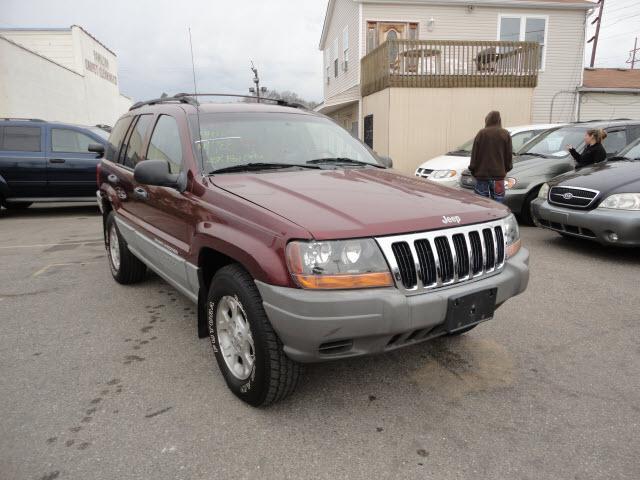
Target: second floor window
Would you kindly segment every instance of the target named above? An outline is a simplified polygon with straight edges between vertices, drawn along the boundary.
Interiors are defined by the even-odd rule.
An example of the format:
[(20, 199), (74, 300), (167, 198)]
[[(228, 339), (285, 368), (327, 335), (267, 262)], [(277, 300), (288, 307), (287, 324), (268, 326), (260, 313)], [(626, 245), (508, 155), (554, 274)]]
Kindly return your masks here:
[(348, 26), (344, 28), (343, 33), (343, 70), (346, 71), (348, 70), (349, 46), (349, 37)]
[(504, 15), (500, 17), (499, 40), (504, 41), (521, 41), (536, 42), (540, 44), (540, 49), (539, 68), (544, 71), (544, 64), (546, 56), (546, 41), (547, 21), (547, 17), (531, 16)]

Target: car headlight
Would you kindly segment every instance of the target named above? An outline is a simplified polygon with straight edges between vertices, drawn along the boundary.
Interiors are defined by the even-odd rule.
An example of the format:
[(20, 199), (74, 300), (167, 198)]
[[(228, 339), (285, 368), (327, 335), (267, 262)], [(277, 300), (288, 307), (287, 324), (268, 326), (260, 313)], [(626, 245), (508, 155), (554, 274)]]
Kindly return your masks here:
[(505, 220), (504, 227), (504, 234), (506, 246), (506, 258), (512, 257), (519, 251), (521, 247), (521, 243), (518, 223), (514, 215), (510, 214)]
[(505, 189), (508, 190), (514, 188), (517, 183), (517, 179), (516, 179), (512, 177), (508, 177), (506, 178), (505, 179)]
[(451, 178), (456, 176), (457, 172), (456, 170), (434, 170), (430, 176), (430, 178), (435, 179), (440, 179)]
[(620, 194), (614, 194), (607, 197), (598, 207), (599, 208), (640, 211), (640, 193), (622, 193)]
[(296, 284), (305, 289), (342, 289), (380, 287), (393, 286), (393, 280), (387, 264), (376, 242), (372, 239), (356, 239), (352, 240), (326, 241), (293, 241), (288, 244), (286, 250), (286, 257), (289, 270)]
[(538, 198), (545, 199), (547, 199), (549, 191), (550, 186), (546, 183), (544, 183), (541, 187), (538, 193)]

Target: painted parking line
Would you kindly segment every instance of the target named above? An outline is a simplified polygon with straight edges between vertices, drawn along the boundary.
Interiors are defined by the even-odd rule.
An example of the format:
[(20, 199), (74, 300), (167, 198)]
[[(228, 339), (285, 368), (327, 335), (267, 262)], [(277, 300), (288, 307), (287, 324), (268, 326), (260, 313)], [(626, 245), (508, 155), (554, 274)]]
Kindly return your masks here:
[(87, 245), (102, 244), (104, 240), (100, 239), (98, 240), (90, 240), (78, 242), (59, 243), (45, 244), (20, 245), (0, 246), (0, 249), (6, 249), (29, 248), (38, 248), (59, 246), (74, 245)]
[(61, 266), (73, 266), (78, 265), (83, 266), (87, 265), (92, 264), (104, 263), (102, 262), (74, 262), (72, 263), (57, 263), (49, 264), (44, 267), (33, 274), (32, 277), (37, 277), (46, 272), (49, 268)]

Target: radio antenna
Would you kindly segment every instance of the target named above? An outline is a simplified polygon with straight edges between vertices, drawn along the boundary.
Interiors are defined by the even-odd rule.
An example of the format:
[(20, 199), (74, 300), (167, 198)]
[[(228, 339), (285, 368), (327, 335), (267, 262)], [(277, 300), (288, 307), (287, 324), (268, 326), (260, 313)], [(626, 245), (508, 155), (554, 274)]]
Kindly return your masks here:
[(194, 57), (192, 39), (191, 30), (189, 26), (188, 28), (189, 40), (191, 57), (192, 69), (193, 80), (194, 88), (194, 93), (196, 97), (195, 102), (196, 114), (199, 138), (197, 143), (199, 144), (200, 150), (201, 162), (200, 160), (202, 172), (204, 173), (204, 153), (202, 143), (202, 135), (200, 122), (199, 107), (199, 103), (197, 99), (197, 95), (198, 95), (196, 78)]

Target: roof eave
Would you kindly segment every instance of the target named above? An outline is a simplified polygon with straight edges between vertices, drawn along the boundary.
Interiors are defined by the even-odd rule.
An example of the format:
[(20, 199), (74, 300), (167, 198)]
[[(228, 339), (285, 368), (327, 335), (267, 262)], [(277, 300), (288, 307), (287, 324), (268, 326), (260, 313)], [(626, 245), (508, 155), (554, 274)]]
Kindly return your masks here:
[(532, 0), (474, 0), (471, 2), (468, 0), (353, 0), (359, 3), (381, 3), (438, 5), (454, 5), (467, 6), (471, 5), (480, 7), (489, 6), (516, 8), (533, 8), (531, 7), (564, 10), (568, 9), (589, 10), (598, 6), (594, 2), (579, 0), (569, 3), (559, 2), (554, 4), (552, 1)]

